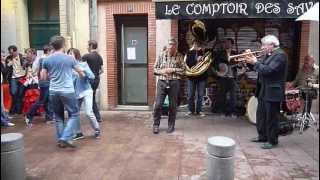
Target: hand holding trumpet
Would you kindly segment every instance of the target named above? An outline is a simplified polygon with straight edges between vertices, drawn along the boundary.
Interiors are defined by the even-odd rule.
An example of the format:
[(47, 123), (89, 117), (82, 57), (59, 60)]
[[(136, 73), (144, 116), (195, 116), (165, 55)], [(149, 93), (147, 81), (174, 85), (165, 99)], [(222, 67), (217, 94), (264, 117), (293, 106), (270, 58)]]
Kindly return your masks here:
[(229, 60), (233, 59), (232, 60), (239, 63), (240, 62), (244, 62), (250, 64), (255, 64), (257, 61), (257, 57), (261, 57), (262, 56), (264, 52), (263, 50), (255, 51), (252, 52), (250, 49), (247, 49), (244, 53), (236, 55), (231, 56), (230, 55)]
[(251, 50), (249, 49), (248, 49), (244, 52), (249, 54), (244, 57), (246, 63), (253, 64), (255, 64), (257, 61), (256, 55), (255, 57), (251, 52), (250, 54)]

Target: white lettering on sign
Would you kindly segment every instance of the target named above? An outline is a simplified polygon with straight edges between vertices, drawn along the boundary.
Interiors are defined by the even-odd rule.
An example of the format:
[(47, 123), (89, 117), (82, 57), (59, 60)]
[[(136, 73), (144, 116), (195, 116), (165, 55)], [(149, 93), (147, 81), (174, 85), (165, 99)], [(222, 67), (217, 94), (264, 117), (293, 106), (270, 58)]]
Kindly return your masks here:
[(212, 15), (213, 17), (215, 13), (219, 12), (220, 7), (219, 4), (215, 3), (212, 5), (213, 9)]
[(187, 15), (202, 15), (207, 14), (213, 16), (220, 13), (220, 14), (224, 15), (225, 14), (241, 14), (248, 15), (247, 10), (247, 4), (245, 3), (224, 3), (218, 4), (220, 3), (207, 4), (193, 3), (189, 3), (191, 4), (187, 4), (185, 8), (185, 11)]
[(308, 2), (310, 3), (301, 3), (295, 6), (294, 7), (293, 3), (288, 3), (287, 13), (290, 15), (295, 14), (299, 16), (300, 15), (304, 13), (314, 5), (314, 3), (312, 2)]
[(203, 4), (202, 14), (211, 14), (211, 11), (210, 4), (205, 5), (207, 4)]
[(179, 15), (180, 6), (176, 4), (174, 4), (171, 8), (166, 5), (165, 15)]
[[(179, 1), (175, 4), (165, 5), (165, 16), (177, 16), (181, 14), (185, 14), (189, 16), (214, 16), (233, 15), (237, 16), (238, 15), (243, 15), (248, 16), (248, 10), (249, 4), (241, 2), (233, 2), (227, 1), (229, 2), (214, 3), (210, 3), (192, 2), (184, 4), (179, 4)], [(299, 4), (289, 3), (287, 5), (287, 9), (280, 9), (286, 6), (277, 2), (275, 3), (265, 2), (261, 2), (261, 1), (254, 4), (255, 12), (256, 13), (252, 15), (259, 15), (259, 17), (263, 17), (266, 15), (278, 15), (283, 12), (283, 16), (293, 16), (291, 15), (297, 16), (301, 15), (314, 5), (313, 1), (300, 3)]]
[(261, 3), (257, 3), (255, 6), (257, 14), (263, 13), (270, 14), (279, 14), (281, 10), (280, 9), (280, 4), (278, 3), (267, 3), (265, 4)]
[(247, 4), (245, 3), (241, 3), (239, 4), (240, 10), (240, 14), (248, 15), (247, 11), (246, 13), (247, 8)]

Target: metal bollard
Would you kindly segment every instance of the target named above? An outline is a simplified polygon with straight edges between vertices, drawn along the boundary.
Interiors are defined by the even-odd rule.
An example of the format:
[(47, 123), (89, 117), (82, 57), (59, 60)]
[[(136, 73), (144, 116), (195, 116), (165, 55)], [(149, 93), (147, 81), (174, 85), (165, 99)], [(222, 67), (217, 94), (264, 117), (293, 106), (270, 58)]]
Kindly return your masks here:
[(1, 180), (25, 180), (26, 178), (24, 155), (23, 135), (19, 133), (9, 133), (7, 134), (2, 134), (1, 137)]
[(234, 178), (234, 161), (233, 157), (235, 148), (235, 142), (233, 139), (226, 137), (220, 136), (216, 136), (208, 139), (208, 144), (207, 149), (208, 153), (207, 166), (207, 170), (208, 180), (233, 180)]

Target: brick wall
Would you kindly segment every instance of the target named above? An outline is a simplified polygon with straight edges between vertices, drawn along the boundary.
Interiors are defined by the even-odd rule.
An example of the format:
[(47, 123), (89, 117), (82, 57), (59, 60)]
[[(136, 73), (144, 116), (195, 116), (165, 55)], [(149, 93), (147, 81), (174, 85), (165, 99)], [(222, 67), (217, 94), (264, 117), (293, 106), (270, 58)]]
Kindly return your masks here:
[[(118, 66), (116, 56), (116, 51), (117, 45), (116, 39), (115, 24), (114, 15), (135, 15), (148, 14), (148, 81), (148, 96), (147, 94), (149, 107), (154, 103), (155, 89), (155, 78), (153, 74), (153, 66), (155, 61), (156, 53), (156, 46), (155, 48), (156, 37), (155, 6), (151, 1), (145, 2), (134, 2), (122, 1), (120, 2), (107, 2), (105, 12), (106, 10), (106, 31), (107, 35), (106, 42), (106, 55), (108, 59), (107, 66), (107, 73), (106, 73), (108, 85), (107, 91), (108, 99), (108, 109), (114, 109), (118, 103), (118, 76), (117, 72)], [(132, 11), (128, 13), (128, 6), (132, 6)]]
[(310, 23), (305, 21), (303, 21), (302, 24), (301, 31), (300, 48), (300, 54), (299, 61), (300, 59), (299, 64), (300, 64), (299, 67), (301, 67), (303, 65), (304, 61), (304, 57), (308, 54), (309, 48), (309, 41), (310, 27)]
[(171, 37), (173, 37), (178, 40), (178, 20), (171, 20)]

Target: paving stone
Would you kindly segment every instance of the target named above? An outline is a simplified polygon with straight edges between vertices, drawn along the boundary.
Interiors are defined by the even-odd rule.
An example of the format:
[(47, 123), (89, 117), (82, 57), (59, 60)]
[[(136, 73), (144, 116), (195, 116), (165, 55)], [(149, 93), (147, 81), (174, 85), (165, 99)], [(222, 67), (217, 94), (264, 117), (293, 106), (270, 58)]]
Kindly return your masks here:
[(82, 114), (81, 126), (86, 138), (75, 142), (78, 147), (76, 150), (60, 149), (56, 147), (55, 126), (43, 123), (41, 118), (35, 120), (33, 128), (26, 128), (22, 116), (12, 119), (16, 126), (12, 128), (1, 128), (1, 133), (18, 132), (24, 134), (27, 179), (38, 180), (42, 179), (79, 180), (95, 179), (108, 180), (180, 180), (207, 180), (206, 169), (206, 147), (208, 138), (214, 136), (226, 136), (236, 140), (235, 159), (235, 180), (279, 180), (306, 179), (319, 180), (319, 139), (318, 134), (309, 129), (301, 135), (294, 133), (288, 136), (280, 137), (280, 143), (278, 147), (270, 150), (262, 150), (259, 143), (253, 143), (248, 140), (257, 136), (256, 128), (243, 118), (227, 118), (223, 116), (208, 115), (203, 118), (192, 117), (187, 119), (182, 113), (178, 113), (175, 132), (171, 134), (166, 134), (167, 124), (167, 116), (161, 120), (161, 133), (155, 136), (152, 132), (152, 112), (139, 112), (110, 111), (101, 113), (104, 121), (100, 124), (102, 132), (101, 139), (97, 140), (92, 137), (93, 129)]

